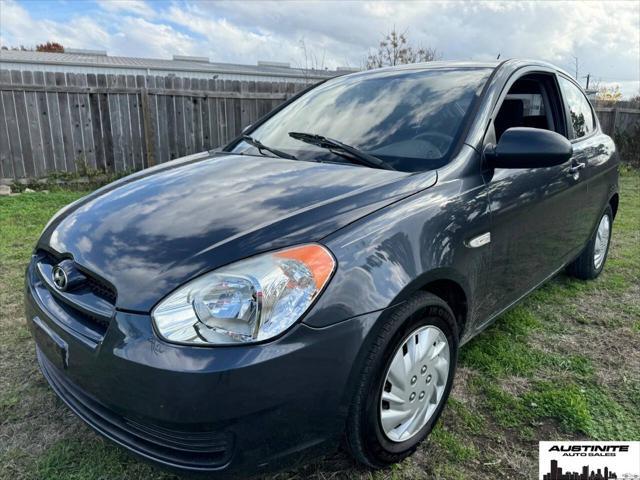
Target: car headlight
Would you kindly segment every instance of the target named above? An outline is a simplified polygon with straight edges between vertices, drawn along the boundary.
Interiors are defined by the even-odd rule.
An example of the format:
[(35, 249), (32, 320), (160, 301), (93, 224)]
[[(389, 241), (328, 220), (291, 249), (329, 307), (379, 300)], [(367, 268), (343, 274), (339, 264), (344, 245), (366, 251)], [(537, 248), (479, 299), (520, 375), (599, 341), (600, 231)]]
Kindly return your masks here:
[(169, 342), (202, 344), (225, 344), (258, 342), (272, 338), (285, 331), (301, 317), (324, 288), (335, 268), (335, 261), (326, 248), (316, 244), (309, 244), (258, 255), (221, 268), (197, 278), (180, 288), (158, 304), (151, 314), (159, 335)]

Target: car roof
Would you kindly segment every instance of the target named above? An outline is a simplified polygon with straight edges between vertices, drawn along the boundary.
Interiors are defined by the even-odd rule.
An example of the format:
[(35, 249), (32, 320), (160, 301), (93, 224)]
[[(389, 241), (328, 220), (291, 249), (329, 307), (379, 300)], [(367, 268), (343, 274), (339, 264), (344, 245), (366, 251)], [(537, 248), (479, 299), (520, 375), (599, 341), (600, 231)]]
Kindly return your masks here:
[(392, 72), (410, 72), (445, 69), (449, 70), (454, 69), (466, 69), (481, 68), (494, 69), (502, 63), (498, 61), (487, 62), (467, 61), (432, 61), (428, 62), (424, 62), (398, 65), (394, 66), (389, 66), (368, 70), (364, 70), (352, 73), (346, 76), (363, 76), (368, 74), (372, 74)]
[(385, 67), (376, 70), (396, 70), (431, 69), (474, 68), (494, 68), (504, 62), (497, 61), (435, 61), (398, 65), (390, 67)]
[(537, 66), (557, 71), (571, 77), (569, 73), (562, 69), (548, 62), (540, 60), (524, 59), (513, 58), (512, 59), (485, 61), (434, 61), (399, 65), (357, 72), (347, 75), (348, 76), (364, 76), (378, 73), (391, 72), (414, 71), (448, 69), (473, 69), (477, 68), (500, 69), (514, 71), (525, 66)]

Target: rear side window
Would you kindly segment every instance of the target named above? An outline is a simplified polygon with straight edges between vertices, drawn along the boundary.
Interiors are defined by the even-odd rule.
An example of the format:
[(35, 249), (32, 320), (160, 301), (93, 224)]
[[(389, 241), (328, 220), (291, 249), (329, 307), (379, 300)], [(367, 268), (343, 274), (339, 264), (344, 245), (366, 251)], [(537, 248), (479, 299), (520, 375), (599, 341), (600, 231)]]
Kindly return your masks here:
[(593, 132), (595, 123), (591, 107), (587, 99), (580, 89), (571, 82), (563, 77), (559, 77), (559, 82), (561, 86), (562, 92), (570, 111), (571, 124), (573, 129), (575, 138), (583, 137)]

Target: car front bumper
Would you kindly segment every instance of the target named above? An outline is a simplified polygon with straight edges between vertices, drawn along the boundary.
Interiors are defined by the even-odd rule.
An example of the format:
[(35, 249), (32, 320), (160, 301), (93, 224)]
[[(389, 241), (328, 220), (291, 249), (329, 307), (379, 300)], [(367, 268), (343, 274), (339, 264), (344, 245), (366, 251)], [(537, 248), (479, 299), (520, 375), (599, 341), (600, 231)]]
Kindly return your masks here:
[(196, 347), (169, 344), (158, 339), (153, 330), (151, 316), (117, 311), (99, 340), (82, 335), (87, 323), (79, 317), (77, 329), (73, 318), (58, 318), (71, 312), (55, 307), (59, 303), (30, 266), (27, 272), (26, 295), (26, 314), (28, 325), (35, 339), (37, 355), (42, 372), (56, 393), (81, 418), (98, 432), (145, 459), (182, 472), (217, 472), (224, 476), (269, 471), (336, 445), (343, 431), (350, 395), (351, 376), (363, 342), (379, 314), (368, 314), (319, 329), (300, 323), (275, 341), (252, 346)]

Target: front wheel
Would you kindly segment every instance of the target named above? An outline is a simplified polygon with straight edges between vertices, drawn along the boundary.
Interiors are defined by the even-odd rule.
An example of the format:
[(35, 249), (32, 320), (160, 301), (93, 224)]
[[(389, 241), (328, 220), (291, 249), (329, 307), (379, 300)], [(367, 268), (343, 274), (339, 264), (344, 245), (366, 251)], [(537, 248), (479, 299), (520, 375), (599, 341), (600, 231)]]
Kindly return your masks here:
[(607, 256), (609, 248), (611, 236), (613, 219), (613, 214), (610, 206), (607, 206), (600, 219), (597, 228), (589, 242), (579, 257), (568, 266), (567, 270), (569, 274), (577, 278), (585, 280), (594, 279), (599, 276), (603, 269)]
[(353, 456), (362, 463), (373, 468), (381, 468), (400, 461), (415, 451), (418, 445), (432, 430), (443, 409), (452, 386), (458, 351), (458, 334), (454, 315), (449, 306), (437, 296), (423, 292), (414, 295), (395, 311), (381, 328), (366, 359), (347, 423), (347, 445)]

